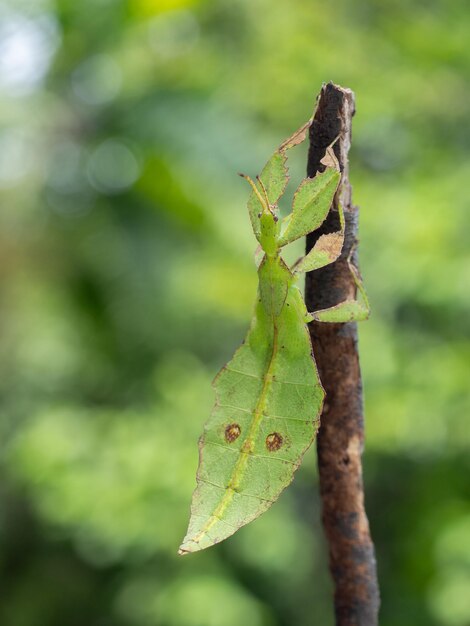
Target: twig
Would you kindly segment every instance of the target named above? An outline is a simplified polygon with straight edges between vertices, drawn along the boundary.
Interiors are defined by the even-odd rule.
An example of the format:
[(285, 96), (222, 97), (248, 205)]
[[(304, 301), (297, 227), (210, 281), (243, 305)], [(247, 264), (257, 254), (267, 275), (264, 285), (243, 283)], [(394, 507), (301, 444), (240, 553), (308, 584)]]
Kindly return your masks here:
[[(310, 328), (316, 360), (326, 396), (317, 443), (320, 489), (323, 510), (322, 519), (329, 546), (330, 567), (335, 587), (335, 613), (337, 626), (376, 626), (378, 622), (379, 596), (374, 549), (364, 505), (361, 457), (363, 449), (364, 431), (361, 375), (357, 347), (357, 329), (355, 323), (333, 324), (312, 322)], [(347, 257), (356, 242), (358, 209), (351, 204), (351, 188), (348, 178), (348, 156), (351, 134), (351, 122), (354, 111), (354, 93), (330, 83), (322, 87), (311, 129), (307, 173), (312, 176), (323, 167), (320, 163), (326, 148), (339, 136), (334, 148), (341, 167), (342, 177), (332, 210), (324, 225), (307, 238), (307, 253), (321, 234), (339, 230), (338, 202), (342, 203), (346, 220), (346, 240), (341, 258), (333, 264), (306, 276), (306, 300), (309, 311), (325, 308), (355, 295), (355, 286), (347, 264)], [(357, 266), (356, 254), (353, 250), (353, 262)]]

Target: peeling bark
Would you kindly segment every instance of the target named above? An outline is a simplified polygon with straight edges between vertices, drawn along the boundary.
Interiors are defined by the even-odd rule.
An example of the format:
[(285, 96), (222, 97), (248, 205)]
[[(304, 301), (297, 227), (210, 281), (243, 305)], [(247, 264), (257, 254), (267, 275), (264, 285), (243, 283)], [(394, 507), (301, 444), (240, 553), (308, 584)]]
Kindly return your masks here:
[[(374, 548), (365, 511), (361, 460), (364, 440), (364, 428), (361, 378), (357, 346), (357, 328), (355, 323), (335, 324), (312, 322), (309, 326), (321, 380), (326, 391), (326, 401), (321, 418), (321, 425), (317, 439), (318, 462), (322, 505), (322, 519), (329, 548), (330, 568), (335, 587), (335, 613), (337, 626), (374, 626), (378, 625), (379, 595)], [(320, 162), (324, 155), (326, 147), (339, 137), (334, 147), (341, 169), (342, 177), (333, 208), (324, 224), (307, 238), (307, 253), (321, 235), (339, 230), (338, 201), (343, 205), (346, 222), (346, 239), (341, 257), (335, 263), (306, 275), (306, 303), (309, 311), (325, 308), (355, 295), (355, 287), (346, 259), (356, 242), (358, 210), (351, 202), (351, 188), (348, 178), (348, 154), (351, 136), (351, 123), (354, 112), (354, 95), (352, 91), (329, 83), (322, 88), (311, 128), (307, 172), (309, 177), (324, 169)], [(352, 260), (357, 265), (356, 251)]]

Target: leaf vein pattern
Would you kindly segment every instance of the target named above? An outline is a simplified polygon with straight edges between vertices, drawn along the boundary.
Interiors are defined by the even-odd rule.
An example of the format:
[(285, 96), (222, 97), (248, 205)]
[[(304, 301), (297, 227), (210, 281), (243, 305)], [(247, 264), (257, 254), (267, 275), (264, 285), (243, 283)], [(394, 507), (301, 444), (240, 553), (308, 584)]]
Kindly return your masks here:
[[(253, 420), (251, 424), (231, 477), (227, 490), (208, 521), (193, 540), (195, 543), (199, 543), (204, 536), (212, 527), (215, 523), (215, 520), (221, 517), (232, 500), (235, 493), (242, 495), (251, 495), (238, 492), (238, 487), (247, 463), (248, 459), (252, 454), (252, 450), (257, 432), (263, 417), (263, 411), (267, 395), (272, 382), (272, 370), (274, 366), (278, 350), (278, 328), (273, 317), (273, 344), (272, 351), (269, 363), (263, 379), (263, 385), (259, 399), (254, 411)], [(273, 502), (258, 496), (252, 496), (262, 501)]]

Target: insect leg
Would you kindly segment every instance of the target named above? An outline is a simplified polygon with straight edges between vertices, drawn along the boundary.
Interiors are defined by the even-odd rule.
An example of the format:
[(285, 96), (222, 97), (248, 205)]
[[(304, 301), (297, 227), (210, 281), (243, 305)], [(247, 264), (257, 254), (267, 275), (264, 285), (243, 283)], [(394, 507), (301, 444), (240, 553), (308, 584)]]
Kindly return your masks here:
[(341, 229), (336, 232), (330, 233), (320, 236), (313, 247), (308, 254), (297, 261), (291, 269), (294, 274), (298, 274), (315, 270), (330, 264), (337, 260), (341, 254), (344, 242), (345, 232), (345, 227), (344, 212), (340, 203), (338, 209)]
[(358, 271), (351, 261), (352, 250), (348, 260), (348, 265), (357, 288), (359, 297), (358, 299), (348, 299), (336, 305), (307, 314), (306, 322), (315, 321), (334, 323), (343, 323), (353, 321), (361, 321), (367, 319), (370, 313), (370, 306), (364, 286)]

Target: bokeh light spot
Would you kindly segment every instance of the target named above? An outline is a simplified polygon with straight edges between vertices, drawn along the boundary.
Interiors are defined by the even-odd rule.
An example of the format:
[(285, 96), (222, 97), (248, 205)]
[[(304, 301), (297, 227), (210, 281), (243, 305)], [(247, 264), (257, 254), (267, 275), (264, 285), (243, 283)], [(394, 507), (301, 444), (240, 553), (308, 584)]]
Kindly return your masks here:
[(118, 94), (121, 88), (122, 80), (122, 73), (119, 66), (110, 55), (100, 54), (89, 58), (79, 65), (72, 75), (72, 87), (74, 92), (80, 100), (91, 106), (98, 106), (110, 103)]
[(138, 178), (140, 174), (140, 166), (135, 156), (128, 146), (119, 140), (113, 139), (108, 139), (99, 145), (92, 154), (88, 162), (87, 168), (88, 178), (92, 186), (98, 191), (105, 194), (115, 194), (120, 193), (131, 187)]
[(52, 15), (45, 13), (33, 19), (12, 11), (0, 8), (0, 89), (13, 96), (28, 94), (36, 88), (46, 74), (53, 56), (60, 42), (60, 35), (57, 21)]

